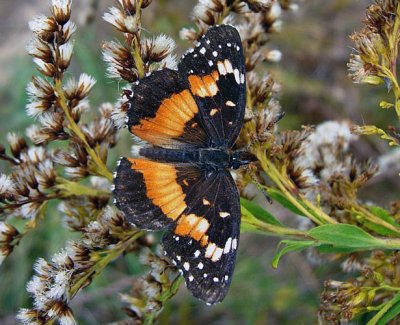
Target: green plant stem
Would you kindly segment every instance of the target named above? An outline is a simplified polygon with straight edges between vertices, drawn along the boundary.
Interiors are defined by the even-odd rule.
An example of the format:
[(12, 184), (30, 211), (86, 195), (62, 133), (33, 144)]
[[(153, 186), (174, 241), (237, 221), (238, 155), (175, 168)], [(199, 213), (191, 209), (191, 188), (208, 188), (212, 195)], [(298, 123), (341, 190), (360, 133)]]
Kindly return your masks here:
[(57, 177), (57, 183), (55, 186), (55, 188), (61, 191), (63, 195), (67, 196), (79, 196), (81, 195), (94, 197), (103, 196), (108, 196), (111, 194), (110, 191), (105, 190), (101, 190), (91, 187), (82, 184), (75, 181), (71, 181), (60, 177)]
[(394, 238), (380, 238), (380, 240), (384, 243), (383, 246), (384, 249), (399, 250), (400, 250), (400, 239)]
[(305, 231), (303, 231), (291, 228), (282, 227), (270, 224), (263, 222), (256, 218), (249, 212), (244, 208), (242, 206), (242, 226), (244, 226), (246, 230), (273, 236), (289, 238), (294, 238), (309, 239)]
[(266, 154), (262, 148), (259, 148), (255, 153), (264, 171), (276, 185), (281, 191), (288, 200), (306, 216), (319, 225), (327, 223), (333, 224), (338, 223), (324, 212), (300, 195), (299, 196), (302, 201), (304, 205), (300, 204), (296, 198), (291, 193), (298, 191), (293, 184), (289, 186), (282, 181), (283, 177), (276, 168), (274, 164), (270, 160), (266, 158)]
[(68, 127), (79, 139), (83, 144), (87, 152), (93, 161), (96, 165), (97, 169), (97, 174), (106, 178), (110, 181), (112, 181), (113, 177), (111, 172), (109, 171), (104, 163), (98, 155), (95, 150), (92, 149), (88, 143), (86, 138), (84, 134), (72, 117), (70, 113), (66, 98), (63, 89), (62, 91), (61, 81), (57, 80), (55, 83), (55, 91), (58, 97), (58, 102), (64, 113), (69, 123)]
[(135, 23), (137, 30), (136, 34), (133, 37), (133, 42), (132, 55), (134, 60), (135, 66), (137, 70), (139, 78), (143, 78), (145, 76), (144, 65), (143, 58), (142, 60), (141, 53), (140, 35), (141, 23), (141, 10), (142, 0), (141, 0), (136, 1)]

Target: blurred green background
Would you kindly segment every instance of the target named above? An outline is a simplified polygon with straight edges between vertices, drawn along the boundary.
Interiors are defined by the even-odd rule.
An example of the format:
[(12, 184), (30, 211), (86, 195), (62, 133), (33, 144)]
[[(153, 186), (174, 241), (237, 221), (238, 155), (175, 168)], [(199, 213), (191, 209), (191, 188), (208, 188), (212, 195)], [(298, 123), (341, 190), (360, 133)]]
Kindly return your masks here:
[[(270, 47), (280, 49), (283, 54), (282, 62), (268, 67), (284, 88), (280, 101), (286, 115), (280, 124), (280, 129), (299, 129), (302, 124), (317, 124), (326, 120), (349, 120), (361, 124), (374, 124), (383, 128), (395, 120), (394, 112), (378, 110), (379, 101), (388, 96), (384, 89), (352, 84), (347, 78), (346, 65), (352, 47), (348, 35), (361, 28), (361, 24), (368, 1), (333, 0), (327, 1), (308, 0), (300, 3), (298, 12), (284, 12), (282, 33), (272, 36)], [(277, 271), (269, 265), (279, 240), (251, 234), (243, 234), (235, 274), (230, 292), (224, 302), (214, 307), (208, 307), (194, 299), (183, 287), (165, 308), (159, 320), (161, 324), (315, 324), (320, 293), (325, 279), (341, 279), (340, 266), (334, 263), (310, 263), (306, 255), (293, 253), (283, 258)], [(49, 13), (47, 0), (26, 1), (20, 0), (1, 0), (0, 5), (0, 127), (3, 144), (7, 131), (22, 133), (34, 121), (26, 116), (24, 107), (26, 102), (25, 88), (32, 75), (38, 74), (25, 50), (30, 34), (27, 24), (30, 18), (41, 13)], [(46, 219), (36, 231), (27, 236), (0, 268), (0, 324), (13, 324), (15, 314), (20, 307), (29, 307), (31, 302), (25, 290), (25, 284), (32, 275), (32, 265), (38, 257), (47, 258), (64, 246), (67, 239), (77, 238), (77, 234), (71, 234), (63, 228), (54, 202)], [(119, 94), (119, 85), (105, 77), (105, 66), (101, 58), (101, 42), (120, 36), (100, 18), (108, 7), (114, 5), (114, 1), (77, 1), (73, 3), (73, 20), (79, 24), (75, 39), (73, 64), (66, 77), (77, 76), (84, 71), (98, 80), (90, 98), (93, 107), (102, 102), (114, 102)], [(101, 324), (122, 319), (124, 315), (119, 304), (118, 292), (128, 292), (132, 277), (145, 271), (133, 254), (115, 261), (92, 285), (77, 296), (71, 304), (79, 324)], [(177, 39), (180, 28), (190, 25), (189, 17), (195, 1), (155, 1), (144, 13), (144, 35), (151, 36), (162, 32)], [(395, 199), (399, 192), (398, 168), (387, 168), (362, 193), (364, 199), (374, 201), (388, 208), (390, 200)], [(363, 137), (352, 146), (353, 153), (361, 160), (369, 158), (377, 159), (388, 152), (387, 145), (378, 139)], [(110, 168), (117, 157), (126, 153), (131, 144), (126, 131), (110, 160)], [(296, 224), (297, 218), (274, 204), (268, 208), (285, 222)], [(188, 45), (179, 40), (177, 54), (182, 54)], [(90, 2), (96, 4), (95, 9), (88, 9)]]

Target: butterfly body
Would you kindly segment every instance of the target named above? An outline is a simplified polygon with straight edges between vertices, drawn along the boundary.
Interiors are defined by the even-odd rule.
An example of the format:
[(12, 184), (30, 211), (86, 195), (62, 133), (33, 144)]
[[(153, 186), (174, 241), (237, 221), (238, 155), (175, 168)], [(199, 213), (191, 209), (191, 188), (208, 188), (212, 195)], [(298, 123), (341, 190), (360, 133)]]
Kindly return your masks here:
[(141, 229), (164, 230), (163, 244), (166, 254), (183, 274), (188, 288), (193, 295), (210, 304), (219, 302), (225, 297), (230, 285), (234, 269), (240, 233), (240, 200), (238, 191), (229, 169), (236, 169), (254, 160), (254, 156), (244, 151), (234, 151), (232, 148), (243, 126), (246, 96), (245, 71), (241, 40), (235, 27), (223, 25), (211, 28), (195, 48), (189, 50), (182, 58), (177, 70), (163, 69), (143, 78), (133, 86), (129, 98), (127, 126), (132, 133), (150, 145), (138, 148), (136, 157), (120, 159), (116, 172), (113, 191), (116, 205), (131, 223)]
[(138, 154), (143, 157), (157, 161), (162, 161), (168, 163), (190, 163), (205, 171), (225, 171), (230, 168), (237, 169), (244, 165), (245, 165), (254, 160), (252, 156), (246, 152), (240, 151), (233, 151), (223, 148), (203, 148), (188, 150), (181, 150), (153, 147), (143, 147), (145, 148), (140, 148)]

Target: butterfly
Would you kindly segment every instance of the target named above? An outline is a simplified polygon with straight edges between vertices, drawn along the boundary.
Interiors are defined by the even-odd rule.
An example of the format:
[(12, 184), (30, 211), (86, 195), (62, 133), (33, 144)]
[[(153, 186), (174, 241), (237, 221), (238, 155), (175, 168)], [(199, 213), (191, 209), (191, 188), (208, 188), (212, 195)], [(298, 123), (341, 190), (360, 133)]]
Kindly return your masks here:
[(194, 296), (212, 305), (223, 300), (229, 289), (234, 269), (240, 234), (240, 199), (238, 191), (229, 169), (236, 169), (253, 161), (255, 157), (245, 151), (233, 151), (232, 148), (243, 126), (246, 100), (246, 84), (244, 59), (241, 41), (238, 31), (233, 26), (221, 25), (210, 28), (197, 45), (182, 57), (177, 70), (163, 69), (152, 73), (134, 84), (129, 99), (129, 108), (127, 114), (127, 125), (131, 133), (148, 143), (136, 148), (135, 158), (121, 158), (115, 173), (113, 194), (115, 204), (132, 224), (141, 229), (165, 231), (162, 241), (165, 252), (182, 274), (188, 288)]

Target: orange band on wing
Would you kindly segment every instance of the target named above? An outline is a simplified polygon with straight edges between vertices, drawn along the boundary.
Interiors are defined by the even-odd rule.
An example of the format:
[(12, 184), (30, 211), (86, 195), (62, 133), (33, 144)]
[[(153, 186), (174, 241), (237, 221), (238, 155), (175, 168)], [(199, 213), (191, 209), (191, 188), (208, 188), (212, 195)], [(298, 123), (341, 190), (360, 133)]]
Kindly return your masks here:
[(187, 206), (184, 200), (186, 196), (183, 192), (181, 187), (177, 181), (177, 173), (175, 167), (171, 165), (147, 160), (145, 159), (128, 159), (132, 163), (131, 168), (143, 174), (146, 187), (146, 191), (147, 197), (151, 200), (154, 205), (158, 206), (167, 217), (173, 220), (176, 220), (186, 208)]
[(143, 118), (138, 125), (132, 126), (131, 131), (139, 137), (153, 144), (160, 145), (172, 138), (177, 138), (184, 133), (185, 124), (193, 118), (198, 111), (197, 105), (189, 90), (183, 90), (182, 92), (175, 94), (168, 98), (162, 101), (158, 109), (154, 118)]
[(205, 97), (211, 97), (217, 94), (219, 89), (216, 82), (219, 78), (219, 74), (216, 70), (212, 74), (204, 76), (192, 75), (191, 74), (188, 78), (190, 84), (190, 88), (193, 94), (200, 97), (204, 98)]
[(183, 215), (178, 221), (177, 226), (175, 230), (175, 234), (182, 236), (189, 236), (198, 241), (199, 241), (202, 246), (206, 245), (208, 239), (200, 241), (205, 234), (210, 226), (210, 224), (207, 219), (203, 218), (204, 217), (199, 217), (194, 214), (190, 214), (188, 215)]

